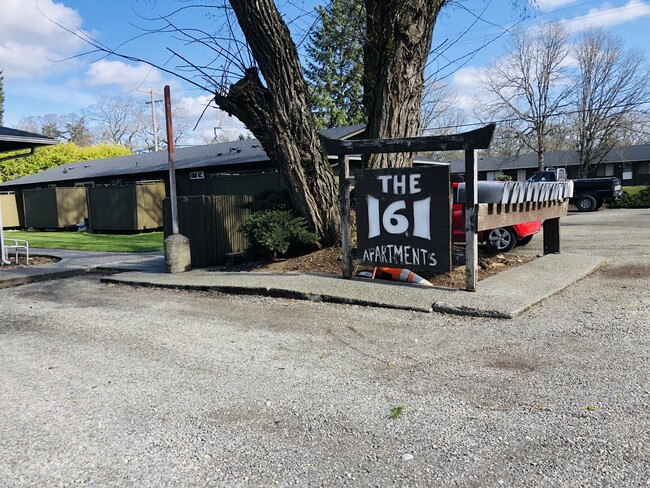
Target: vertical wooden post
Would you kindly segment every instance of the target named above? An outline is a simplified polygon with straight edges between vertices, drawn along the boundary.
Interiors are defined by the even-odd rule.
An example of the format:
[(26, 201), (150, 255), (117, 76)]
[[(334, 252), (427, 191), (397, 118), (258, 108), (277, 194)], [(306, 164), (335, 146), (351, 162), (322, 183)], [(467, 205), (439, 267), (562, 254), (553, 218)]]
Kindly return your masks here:
[(353, 269), (351, 250), (351, 237), (350, 212), (351, 208), (350, 191), (349, 164), (349, 160), (348, 155), (339, 155), (339, 181), (340, 203), (341, 236), (342, 254), (342, 274), (344, 278), (351, 278)]
[(3, 231), (4, 233), (2, 218), (2, 210), (0, 205), (0, 261), (2, 265), (7, 265), (11, 263), (5, 258), (4, 238), (4, 236)]
[(466, 291), (476, 291), (478, 276), (478, 250), (477, 227), (477, 219), (476, 212), (478, 200), (477, 177), (477, 162), (475, 150), (465, 150), (465, 200), (464, 211), (465, 223), (466, 281)]
[(543, 254), (545, 255), (555, 253), (560, 253), (560, 218), (552, 218), (544, 221), (543, 226)]
[(176, 184), (175, 161), (174, 141), (173, 137), (172, 120), (171, 103), (170, 88), (167, 84), (164, 88), (164, 96), (166, 123), (168, 154), (169, 177), (171, 213), (172, 227), (172, 234), (179, 234), (178, 214), (177, 205)]

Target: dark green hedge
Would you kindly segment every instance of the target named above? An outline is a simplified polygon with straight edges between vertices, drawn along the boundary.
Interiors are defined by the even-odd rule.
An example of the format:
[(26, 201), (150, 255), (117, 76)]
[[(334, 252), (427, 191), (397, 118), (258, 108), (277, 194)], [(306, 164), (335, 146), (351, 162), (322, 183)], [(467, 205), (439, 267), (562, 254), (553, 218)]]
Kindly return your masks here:
[(650, 187), (646, 187), (638, 192), (630, 193), (624, 189), (623, 194), (620, 198), (610, 203), (610, 208), (650, 208)]

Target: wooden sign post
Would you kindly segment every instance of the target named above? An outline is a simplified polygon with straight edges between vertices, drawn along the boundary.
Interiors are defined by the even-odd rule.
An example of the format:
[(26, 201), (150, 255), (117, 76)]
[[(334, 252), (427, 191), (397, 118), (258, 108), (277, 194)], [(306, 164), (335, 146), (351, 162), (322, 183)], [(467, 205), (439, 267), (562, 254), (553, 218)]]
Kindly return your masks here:
[[(356, 183), (355, 178), (350, 178), (347, 155), (353, 154), (358, 155), (381, 153), (413, 152), (420, 151), (444, 151), (465, 150), (467, 155), (471, 153), (469, 160), (473, 168), (471, 172), (472, 188), (476, 187), (476, 160), (473, 150), (489, 148), (495, 128), (495, 124), (490, 124), (482, 128), (476, 130), (454, 135), (435, 136), (379, 140), (358, 140), (342, 141), (321, 136), (321, 142), (327, 154), (339, 156), (339, 170), (342, 244), (342, 273), (345, 278), (351, 278), (352, 270), (350, 216), (350, 187)], [(475, 213), (477, 209), (466, 206), (466, 222), (476, 222)], [(476, 230), (467, 232), (473, 234), (476, 242)], [(472, 266), (473, 272), (476, 275), (476, 266)], [(448, 176), (445, 184), (449, 185)], [(466, 155), (466, 166), (469, 159)]]
[(478, 220), (477, 215), (478, 193), (477, 189), (478, 173), (477, 165), (476, 150), (465, 150), (465, 182), (466, 186), (465, 191), (464, 217), (465, 235), (466, 275), (466, 291), (476, 291), (478, 279)]

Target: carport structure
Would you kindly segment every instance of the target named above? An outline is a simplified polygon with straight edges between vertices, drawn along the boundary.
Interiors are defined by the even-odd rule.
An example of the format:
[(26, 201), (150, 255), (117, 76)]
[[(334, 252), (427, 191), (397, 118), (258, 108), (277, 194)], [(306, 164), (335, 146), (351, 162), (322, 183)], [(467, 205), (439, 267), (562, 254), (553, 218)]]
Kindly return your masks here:
[[(0, 155), (8, 152), (30, 150), (26, 153), (22, 151), (20, 154), (3, 157), (0, 156), (0, 161), (28, 156), (34, 153), (35, 149), (42, 146), (57, 144), (55, 139), (38, 134), (11, 128), (0, 126)], [(10, 263), (6, 260), (1, 207), (0, 209), (0, 262), (4, 265)], [(16, 241), (14, 248), (19, 246)]]

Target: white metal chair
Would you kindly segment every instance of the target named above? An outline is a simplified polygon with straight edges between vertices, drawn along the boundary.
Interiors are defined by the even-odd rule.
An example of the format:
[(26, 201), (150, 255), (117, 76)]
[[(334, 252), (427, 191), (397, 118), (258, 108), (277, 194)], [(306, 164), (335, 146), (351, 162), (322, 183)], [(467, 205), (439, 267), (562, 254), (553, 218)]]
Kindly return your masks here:
[(18, 260), (19, 252), (23, 252), (25, 256), (25, 264), (28, 265), (29, 263), (29, 248), (28, 241), (16, 239), (4, 238), (5, 259), (8, 259), (10, 250), (15, 251), (15, 261), (18, 265)]

